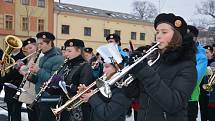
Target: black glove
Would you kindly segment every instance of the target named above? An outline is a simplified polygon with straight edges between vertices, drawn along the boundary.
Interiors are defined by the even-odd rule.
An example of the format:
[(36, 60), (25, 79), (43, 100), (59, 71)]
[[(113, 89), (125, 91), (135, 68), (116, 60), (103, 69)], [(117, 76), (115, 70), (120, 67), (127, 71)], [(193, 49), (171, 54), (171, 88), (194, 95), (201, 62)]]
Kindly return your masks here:
[(136, 60), (137, 59), (141, 57), (142, 57), (142, 53), (138, 51), (133, 51), (135, 52), (130, 53), (128, 60), (128, 64), (130, 65), (134, 63)]
[(144, 59), (140, 62), (127, 73), (131, 74), (135, 74), (145, 67), (146, 66), (148, 66), (147, 61), (147, 59)]

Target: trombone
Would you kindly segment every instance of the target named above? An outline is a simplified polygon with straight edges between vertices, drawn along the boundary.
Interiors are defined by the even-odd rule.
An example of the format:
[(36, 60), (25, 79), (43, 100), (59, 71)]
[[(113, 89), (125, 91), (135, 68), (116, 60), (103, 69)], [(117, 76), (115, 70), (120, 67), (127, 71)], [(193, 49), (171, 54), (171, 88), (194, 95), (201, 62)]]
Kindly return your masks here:
[[(109, 79), (107, 81), (107, 77), (108, 76), (104, 75), (98, 79), (88, 86), (87, 87), (85, 90), (80, 93), (77, 94), (67, 101), (66, 103), (59, 107), (55, 109), (51, 109), (54, 115), (57, 116), (64, 110), (70, 106), (70, 109), (73, 109), (79, 106), (83, 103), (83, 101), (79, 99), (83, 94), (90, 90), (95, 86), (97, 86), (97, 88), (93, 90), (94, 94), (98, 92), (99, 91), (106, 97), (110, 98), (112, 94), (110, 88), (111, 85), (117, 84), (117, 82), (123, 78), (127, 73), (139, 63), (145, 59), (151, 54), (157, 50), (159, 48), (155, 48), (160, 44), (158, 43), (157, 43), (149, 49), (144, 56), (140, 57), (141, 58), (136, 59), (135, 63), (132, 64), (132, 65), (124, 67), (122, 70), (120, 70), (116, 73)], [(127, 86), (135, 79), (132, 77), (133, 76), (129, 74), (129, 76), (124, 82), (120, 83), (120, 86)], [(160, 57), (159, 53), (158, 56), (154, 61), (151, 61), (148, 63), (151, 67)]]

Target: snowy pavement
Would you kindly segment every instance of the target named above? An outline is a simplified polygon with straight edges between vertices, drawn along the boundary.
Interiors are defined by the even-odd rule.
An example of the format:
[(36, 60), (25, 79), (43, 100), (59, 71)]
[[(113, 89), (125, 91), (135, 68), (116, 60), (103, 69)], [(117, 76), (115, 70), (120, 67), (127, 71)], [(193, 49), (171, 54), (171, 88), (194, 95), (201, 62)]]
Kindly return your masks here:
[[(0, 121), (8, 121), (7, 118), (7, 111), (4, 109), (0, 107)], [(28, 117), (26, 112), (22, 112), (22, 121), (28, 121)], [(0, 106), (3, 105), (2, 102), (2, 100), (4, 96), (4, 92), (2, 91), (0, 94)], [(126, 118), (126, 121), (134, 121), (133, 116), (133, 112), (131, 116)], [(200, 115), (199, 113), (197, 121), (201, 121), (200, 116)]]

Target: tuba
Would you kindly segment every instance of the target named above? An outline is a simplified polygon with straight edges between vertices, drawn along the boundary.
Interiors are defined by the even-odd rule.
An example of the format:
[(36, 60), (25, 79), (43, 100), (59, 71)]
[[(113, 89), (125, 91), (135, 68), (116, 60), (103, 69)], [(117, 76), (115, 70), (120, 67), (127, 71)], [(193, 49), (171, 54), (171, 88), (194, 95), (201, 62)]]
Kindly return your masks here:
[(15, 63), (15, 60), (14, 59), (10, 57), (10, 55), (13, 50), (14, 49), (18, 49), (22, 47), (22, 42), (18, 37), (11, 35), (7, 35), (9, 36), (6, 36), (4, 41), (5, 41), (7, 47), (6, 48), (4, 52), (1, 60), (1, 65), (2, 63), (3, 67), (1, 70), (1, 76), (4, 76), (6, 72), (7, 74), (8, 72), (7, 66), (8, 67), (10, 65)]

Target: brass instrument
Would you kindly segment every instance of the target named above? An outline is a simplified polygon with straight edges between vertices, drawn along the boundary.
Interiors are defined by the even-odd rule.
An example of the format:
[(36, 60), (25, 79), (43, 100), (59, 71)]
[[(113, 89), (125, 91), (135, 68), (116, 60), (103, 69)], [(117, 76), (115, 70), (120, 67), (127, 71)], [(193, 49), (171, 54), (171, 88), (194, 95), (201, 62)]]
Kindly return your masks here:
[(214, 73), (209, 77), (208, 82), (208, 84), (204, 84), (202, 85), (203, 89), (209, 92), (213, 91), (213, 86), (215, 83), (215, 73)]
[[(99, 78), (88, 86), (87, 87), (85, 90), (77, 94), (68, 100), (66, 103), (59, 107), (55, 109), (51, 108), (51, 109), (53, 113), (56, 117), (64, 110), (66, 109), (71, 110), (76, 108), (82, 104), (83, 102), (83, 101), (78, 99), (85, 93), (90, 90), (95, 86), (99, 87), (103, 85), (102, 83), (103, 83), (105, 79), (106, 81), (107, 76), (106, 78), (106, 75), (103, 75), (103, 76)], [(98, 92), (100, 90), (97, 88), (95, 89), (94, 90), (94, 94)]]
[(34, 100), (27, 108), (28, 108), (32, 110), (34, 105), (37, 103), (46, 90), (51, 82), (52, 82), (53, 77), (57, 75), (64, 67), (67, 62), (67, 59), (66, 61), (65, 59), (64, 64), (62, 64), (60, 68), (54, 72), (47, 82), (45, 82), (43, 86), (42, 86), (40, 91), (39, 92), (36, 96)]
[[(25, 74), (21, 83), (19, 86), (19, 88), (18, 88), (16, 93), (14, 97), (12, 98), (16, 99), (19, 99), (20, 94), (21, 96), (22, 91), (21, 91), (23, 88), (28, 78), (28, 77), (32, 75), (32, 73), (28, 70), (27, 74)], [(29, 57), (36, 53), (38, 54), (36, 54), (36, 58), (35, 58), (33, 63), (36, 63), (38, 59), (41, 52), (41, 50), (40, 50), (37, 52), (36, 51), (28, 55)]]
[[(144, 56), (137, 59), (136, 60), (132, 65), (124, 67), (122, 70), (120, 70), (116, 73), (109, 79), (108, 78), (106, 75), (104, 75), (98, 79), (88, 86), (87, 87), (85, 90), (80, 93), (77, 94), (70, 99), (63, 105), (55, 109), (51, 109), (54, 115), (56, 116), (58, 115), (64, 110), (70, 106), (70, 109), (73, 109), (79, 106), (83, 103), (83, 101), (79, 99), (83, 94), (90, 90), (95, 86), (97, 86), (97, 88), (93, 90), (94, 94), (98, 92), (99, 91), (106, 97), (110, 98), (112, 95), (110, 88), (111, 85), (117, 84), (117, 85), (122, 87), (123, 86), (127, 86), (135, 79), (132, 77), (133, 76), (129, 74), (129, 77), (122, 82), (118, 83), (118, 81), (122, 79), (127, 73), (139, 63), (149, 56), (151, 54), (156, 50), (159, 48), (155, 48), (160, 44), (158, 43), (157, 43), (148, 50)], [(158, 53), (158, 57), (153, 61), (148, 62), (148, 65), (151, 66), (160, 58), (160, 55)]]
[(10, 55), (13, 50), (14, 49), (18, 49), (22, 47), (22, 42), (18, 37), (11, 35), (9, 35), (5, 37), (5, 40), (4, 40), (7, 46), (3, 54), (1, 61), (1, 63), (3, 67), (1, 70), (1, 76), (2, 76), (6, 75), (4, 74), (7, 73), (9, 68), (8, 67), (12, 62), (14, 65), (15, 61), (14, 59), (10, 57)]

